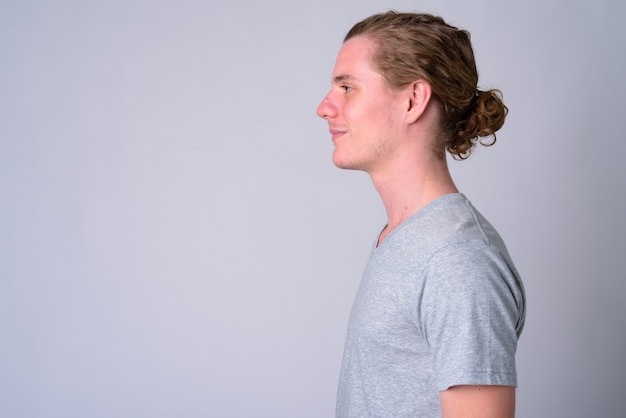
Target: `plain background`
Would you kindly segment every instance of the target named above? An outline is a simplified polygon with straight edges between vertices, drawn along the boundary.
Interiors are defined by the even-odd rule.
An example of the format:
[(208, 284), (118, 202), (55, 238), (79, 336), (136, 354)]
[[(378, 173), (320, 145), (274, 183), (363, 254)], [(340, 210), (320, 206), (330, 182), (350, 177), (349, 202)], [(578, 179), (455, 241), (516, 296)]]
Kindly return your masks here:
[(1, 0), (0, 13), (0, 416), (10, 418), (43, 417), (333, 417), (337, 379), (349, 309), (371, 244), (386, 218), (381, 204), (366, 174), (337, 170), (330, 161), (332, 146), (325, 122), (315, 116), (315, 108), (329, 88), (330, 73), (344, 33), (361, 18), (387, 9), (434, 12), (472, 33), (482, 86), (501, 88), (511, 113), (493, 148), (480, 148), (470, 160), (450, 165), (459, 187), (501, 232), (524, 279), (528, 298), (527, 324), (518, 349), (518, 417), (619, 417), (626, 409), (623, 383), (626, 373), (625, 189), (626, 123), (626, 11), (619, 0), (506, 2), (489, 0), (409, 1), (322, 0), (298, 3), (285, 0), (216, 2), (203, 0), (47, 1)]

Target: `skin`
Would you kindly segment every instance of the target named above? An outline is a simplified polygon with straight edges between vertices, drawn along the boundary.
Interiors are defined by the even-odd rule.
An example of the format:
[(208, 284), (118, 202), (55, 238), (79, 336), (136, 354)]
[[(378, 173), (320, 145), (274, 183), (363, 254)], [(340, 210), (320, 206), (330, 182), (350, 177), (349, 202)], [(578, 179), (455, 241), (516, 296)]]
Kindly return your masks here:
[[(417, 80), (400, 90), (393, 90), (388, 87), (382, 75), (371, 66), (371, 58), (375, 43), (366, 36), (357, 36), (345, 42), (338, 54), (333, 72), (331, 89), (318, 107), (317, 114), (328, 122), (334, 145), (333, 162), (339, 168), (361, 170), (368, 173), (385, 206), (388, 222), (379, 239), (380, 244), (393, 229), (433, 200), (443, 195), (458, 192), (449, 172), (443, 147), (437, 146), (440, 106), (432, 97), (432, 87), (423, 80)], [(475, 385), (453, 387), (440, 393), (443, 418), (472, 417), (488, 418), (493, 417), (505, 418), (514, 416), (515, 402), (515, 389), (511, 387)]]
[(459, 386), (455, 386), (445, 391), (440, 392), (440, 399), (443, 418), (458, 418), (462, 417), (473, 418), (514, 418), (515, 412), (515, 388), (504, 386), (470, 385), (463, 385)]
[(439, 114), (439, 105), (431, 99), (432, 91), (430, 85), (421, 79), (398, 91), (392, 91), (386, 84), (382, 75), (372, 68), (369, 60), (374, 44), (367, 37), (356, 37), (345, 42), (338, 54), (332, 77), (332, 89), (318, 106), (317, 114), (328, 121), (334, 144), (333, 161), (340, 168), (355, 169), (367, 172), (384, 203), (388, 218), (388, 224), (381, 238), (381, 242), (390, 231), (431, 201), (445, 194), (458, 192), (450, 176), (444, 152), (435, 148)]

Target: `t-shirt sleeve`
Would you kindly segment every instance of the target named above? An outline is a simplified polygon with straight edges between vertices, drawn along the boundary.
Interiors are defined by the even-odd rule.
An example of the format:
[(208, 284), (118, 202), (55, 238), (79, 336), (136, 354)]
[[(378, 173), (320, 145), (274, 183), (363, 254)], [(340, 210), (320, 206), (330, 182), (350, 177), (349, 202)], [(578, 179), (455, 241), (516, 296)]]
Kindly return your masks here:
[(473, 243), (451, 245), (437, 252), (429, 262), (425, 271), (425, 283), (418, 314), (419, 324), (433, 356), (437, 390), (445, 390), (452, 386), (465, 384), (517, 386), (515, 359), (518, 336), (518, 326), (520, 319), (520, 295), (515, 285), (517, 281), (513, 272), (495, 248), (487, 244)]

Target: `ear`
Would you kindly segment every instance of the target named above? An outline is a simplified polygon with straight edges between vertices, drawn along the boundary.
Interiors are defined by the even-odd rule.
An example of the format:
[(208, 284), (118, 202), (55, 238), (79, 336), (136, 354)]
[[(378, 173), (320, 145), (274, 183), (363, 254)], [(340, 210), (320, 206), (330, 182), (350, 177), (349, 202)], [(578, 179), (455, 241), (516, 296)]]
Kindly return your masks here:
[(417, 121), (424, 113), (431, 99), (432, 91), (430, 84), (423, 80), (417, 80), (409, 86), (407, 91), (409, 98), (409, 102), (406, 114), (407, 122), (412, 123)]

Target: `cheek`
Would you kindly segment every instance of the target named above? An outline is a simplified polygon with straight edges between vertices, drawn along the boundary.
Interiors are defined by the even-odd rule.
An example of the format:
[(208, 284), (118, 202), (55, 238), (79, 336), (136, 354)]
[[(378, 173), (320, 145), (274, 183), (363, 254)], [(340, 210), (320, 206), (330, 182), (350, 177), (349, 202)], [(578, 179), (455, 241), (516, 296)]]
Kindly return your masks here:
[(352, 103), (348, 102), (343, 106), (343, 114), (346, 122), (350, 124), (351, 128), (363, 130), (367, 126), (372, 127), (376, 125), (380, 119), (380, 107), (370, 103), (356, 102)]

